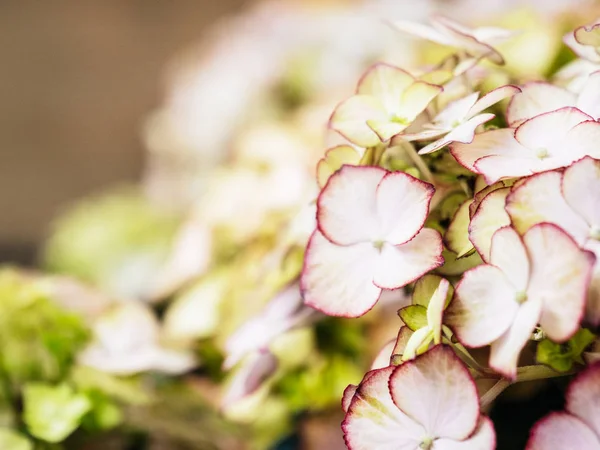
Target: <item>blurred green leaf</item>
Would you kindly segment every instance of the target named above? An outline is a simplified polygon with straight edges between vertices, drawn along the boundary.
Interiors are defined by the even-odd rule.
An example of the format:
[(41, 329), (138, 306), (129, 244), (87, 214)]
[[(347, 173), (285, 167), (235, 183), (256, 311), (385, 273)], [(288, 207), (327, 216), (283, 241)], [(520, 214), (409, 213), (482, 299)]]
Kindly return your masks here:
[(4, 429), (0, 428), (0, 449), (7, 450), (33, 450), (33, 446), (32, 442), (25, 437), (18, 433), (9, 429)]
[(65, 384), (61, 384), (54, 386), (42, 383), (29, 383), (24, 387), (23, 394), (24, 409), (23, 416), (24, 421), (32, 435), (47, 442), (55, 443), (63, 440), (79, 427), (82, 418), (91, 409), (91, 402), (85, 395), (74, 391), (71, 387)]

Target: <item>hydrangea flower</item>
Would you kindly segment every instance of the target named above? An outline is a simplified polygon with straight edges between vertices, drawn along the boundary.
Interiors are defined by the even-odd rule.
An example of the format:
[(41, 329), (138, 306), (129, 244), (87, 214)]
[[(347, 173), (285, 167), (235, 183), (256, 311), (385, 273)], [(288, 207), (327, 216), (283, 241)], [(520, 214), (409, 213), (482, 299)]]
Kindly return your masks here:
[[(541, 221), (554, 223), (566, 231), (582, 247), (595, 253), (596, 257), (600, 260), (600, 162), (587, 157), (569, 166), (563, 173), (556, 171), (543, 173), (530, 178), (516, 186), (507, 199), (506, 208), (517, 230), (523, 233), (536, 223)], [(600, 264), (596, 263), (586, 310), (586, 319), (594, 325), (600, 324)]]
[(468, 370), (448, 347), (437, 346), (424, 354), (399, 366), (392, 366), (371, 371), (366, 374), (359, 386), (349, 386), (344, 393), (342, 404), (347, 413), (342, 425), (346, 445), (351, 450), (388, 450), (397, 449), (416, 450), (420, 449), (435, 450), (454, 449), (483, 450), (495, 448), (495, 434), (491, 421), (480, 414), (479, 400), (474, 382)]
[(594, 121), (592, 117), (573, 107), (566, 107), (536, 116), (526, 121), (515, 129), (507, 128), (492, 130), (477, 134), (470, 144), (452, 143), (449, 150), (459, 163), (473, 172), (484, 176), (488, 184), (492, 184), (499, 180), (530, 175), (541, 172), (567, 166), (585, 156), (600, 158), (600, 148), (597, 144), (600, 140), (600, 123)]
[(341, 103), (335, 110), (330, 120), (330, 126), (351, 142), (362, 147), (371, 147), (388, 140), (395, 135), (405, 130), (442, 90), (441, 86), (428, 83), (417, 79), (407, 72), (391, 65), (380, 63), (373, 66), (367, 71), (358, 84), (356, 94)]
[(363, 315), (375, 305), (383, 289), (396, 289), (404, 286), (443, 264), (442, 252), (443, 248), (441, 236), (437, 231), (423, 227), (434, 191), (434, 187), (403, 172), (390, 172), (377, 167), (367, 167), (343, 166), (341, 170), (332, 176), (318, 198), (317, 207), (318, 226), (308, 243), (301, 280), (301, 287), (304, 299), (307, 304), (329, 315), (355, 317)]
[(456, 288), (454, 297), (445, 315), (445, 321), (455, 332), (459, 340), (468, 347), (491, 345), (490, 367), (508, 378), (515, 378), (519, 353), (530, 338), (538, 322), (551, 340), (558, 342), (565, 342), (577, 331), (583, 312), (592, 269), (595, 259), (592, 253), (582, 250), (564, 231), (552, 224), (543, 223), (532, 226), (522, 237), (511, 227), (503, 227), (495, 233), (492, 239), (489, 263), (478, 266), (466, 272)]
[(403, 135), (399, 136), (407, 141), (436, 139), (418, 151), (420, 155), (434, 152), (453, 142), (469, 143), (473, 140), (477, 127), (493, 119), (496, 115), (489, 113), (481, 113), (486, 109), (504, 99), (519, 93), (520, 89), (514, 86), (503, 86), (492, 91), (480, 98), (477, 91), (465, 97), (452, 101), (441, 111), (435, 117), (431, 122), (423, 125), (423, 131), (412, 134)]
[(526, 450), (565, 450), (578, 449), (595, 450), (600, 449), (600, 363), (596, 363), (577, 376), (571, 383), (566, 394), (566, 400), (565, 411), (551, 413), (539, 421), (532, 429)]
[(581, 58), (594, 63), (600, 63), (600, 21), (596, 20), (590, 24), (578, 27), (572, 32), (565, 35), (564, 42)]

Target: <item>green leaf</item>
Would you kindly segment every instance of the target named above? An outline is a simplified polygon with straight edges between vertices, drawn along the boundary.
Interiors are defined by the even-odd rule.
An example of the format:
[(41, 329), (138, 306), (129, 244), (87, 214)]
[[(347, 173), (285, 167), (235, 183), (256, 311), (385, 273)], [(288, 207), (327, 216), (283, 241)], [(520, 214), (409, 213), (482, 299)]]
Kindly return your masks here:
[(42, 383), (29, 383), (24, 388), (23, 394), (24, 406), (23, 418), (31, 434), (40, 439), (54, 443), (61, 442), (75, 430), (79, 427), (82, 417), (91, 409), (91, 403), (85, 395), (75, 392), (70, 386), (63, 384), (54, 386)]
[[(442, 278), (436, 275), (425, 275), (416, 282), (412, 297), (412, 305), (420, 305), (427, 308), (433, 295), (438, 288)], [(451, 285), (447, 295), (445, 305), (447, 306), (451, 299), (453, 290)]]
[(5, 428), (0, 428), (0, 449), (13, 450), (33, 450), (33, 446), (32, 442), (25, 437), (9, 429)]
[(587, 329), (580, 329), (570, 340), (562, 344), (558, 344), (553, 342), (548, 339), (544, 339), (538, 344), (536, 357), (538, 362), (547, 365), (560, 372), (565, 372), (570, 370), (574, 363), (583, 363), (582, 354), (586, 347), (592, 343), (596, 336)]
[(398, 313), (403, 322), (413, 331), (415, 331), (428, 325), (427, 320), (427, 308), (421, 305), (418, 304), (405, 307), (399, 310)]

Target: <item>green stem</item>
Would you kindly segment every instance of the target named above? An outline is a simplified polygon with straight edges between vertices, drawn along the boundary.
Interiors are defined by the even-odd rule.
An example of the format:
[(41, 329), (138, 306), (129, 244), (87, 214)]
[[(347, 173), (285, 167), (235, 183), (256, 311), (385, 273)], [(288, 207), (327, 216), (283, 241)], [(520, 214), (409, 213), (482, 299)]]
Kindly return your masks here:
[(414, 148), (413, 145), (408, 142), (402, 142), (402, 147), (418, 169), (428, 183), (435, 184), (434, 178), (432, 173), (426, 164)]
[(546, 366), (542, 365), (532, 365), (530, 366), (522, 366), (517, 369), (517, 377), (516, 382), (531, 381), (536, 380), (553, 378), (571, 375), (575, 373), (575, 371), (562, 372), (558, 372)]
[(497, 397), (499, 395), (512, 383), (508, 380), (504, 378), (500, 379), (481, 397), (480, 402), (481, 408), (484, 408), (491, 404)]

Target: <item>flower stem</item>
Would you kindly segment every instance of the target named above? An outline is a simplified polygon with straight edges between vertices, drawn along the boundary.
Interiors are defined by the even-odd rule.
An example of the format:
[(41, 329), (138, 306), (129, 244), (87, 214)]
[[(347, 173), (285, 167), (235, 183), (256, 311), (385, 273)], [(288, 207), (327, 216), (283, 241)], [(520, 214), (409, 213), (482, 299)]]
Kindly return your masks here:
[(418, 154), (414, 148), (413, 145), (408, 142), (402, 142), (402, 147), (406, 152), (420, 172), (427, 182), (435, 185), (435, 181), (432, 173), (421, 157)]
[(491, 404), (497, 397), (499, 395), (512, 383), (508, 380), (504, 378), (500, 379), (481, 397), (480, 402), (481, 408), (484, 408)]

